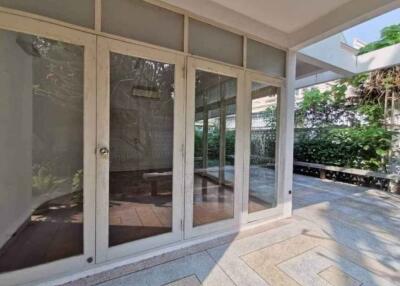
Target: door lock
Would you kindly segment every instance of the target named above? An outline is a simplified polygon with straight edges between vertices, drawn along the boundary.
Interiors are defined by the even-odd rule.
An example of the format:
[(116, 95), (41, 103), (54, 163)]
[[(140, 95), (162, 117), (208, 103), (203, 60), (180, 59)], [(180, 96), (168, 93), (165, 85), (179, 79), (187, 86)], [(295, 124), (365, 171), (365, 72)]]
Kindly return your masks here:
[(92, 257), (88, 257), (87, 260), (88, 263), (92, 263), (93, 262), (93, 258)]

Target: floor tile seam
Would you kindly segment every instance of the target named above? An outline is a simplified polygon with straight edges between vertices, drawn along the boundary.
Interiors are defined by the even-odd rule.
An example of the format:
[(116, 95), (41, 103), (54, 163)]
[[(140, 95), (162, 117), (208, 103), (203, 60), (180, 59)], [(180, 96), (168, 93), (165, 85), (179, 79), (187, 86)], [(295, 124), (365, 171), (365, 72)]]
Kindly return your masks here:
[[(324, 249), (325, 251), (329, 252), (334, 255), (340, 256), (340, 257), (357, 266), (365, 270), (366, 271), (371, 273), (386, 281), (387, 282), (391, 282), (384, 277), (382, 276), (375, 270), (370, 267), (362, 265), (358, 262), (353, 259), (348, 255), (345, 253), (344, 255), (339, 253), (335, 252), (335, 250), (330, 249), (323, 245), (320, 245), (320, 248)], [(346, 249), (348, 249), (351, 251), (355, 251), (355, 250), (337, 243)], [(339, 265), (341, 264), (330, 258), (325, 258), (328, 259)], [(351, 275), (343, 270), (339, 269), (343, 272), (351, 276)], [(367, 257), (365, 258), (370, 259), (372, 259), (373, 258)]]
[[(297, 284), (299, 283), (295, 280), (284, 271), (277, 266), (277, 264), (273, 264), (273, 268), (274, 267), (284, 275), (296, 282)], [(240, 257), (241, 260), (250, 268), (255, 272), (258, 273), (255, 268), (254, 268), (250, 265), (244, 260)], [(261, 278), (265, 281), (265, 278), (264, 280), (262, 276)], [(267, 282), (266, 280), (267, 284), (270, 284)]]
[(261, 250), (266, 248), (271, 247), (278, 244), (283, 243), (289, 240), (303, 235), (301, 232), (299, 233), (294, 235), (286, 238), (282, 240), (275, 242), (265, 246), (263, 246), (255, 250), (249, 251), (251, 252), (242, 253), (238, 255), (235, 255), (239, 258), (243, 260), (243, 257), (249, 255), (250, 255)]
[(219, 264), (219, 261), (217, 261), (213, 258), (214, 257), (207, 252), (209, 251), (206, 251), (206, 253), (208, 256), (215, 264), (228, 278), (233, 284), (234, 285), (238, 286), (233, 280), (230, 276), (225, 270), (222, 266), (222, 265)]
[(170, 281), (161, 285), (161, 286), (165, 286), (172, 283), (180, 281), (180, 280), (188, 278), (192, 276), (195, 276), (197, 280), (201, 283), (201, 281), (195, 272), (194, 274), (190, 274), (184, 277), (176, 279), (177, 280)]
[[(111, 278), (98, 283), (92, 285), (100, 285), (110, 281), (122, 278), (138, 272), (145, 271), (155, 267), (157, 267), (164, 264), (176, 262), (177, 260), (182, 259), (188, 256), (195, 255), (203, 252), (206, 254), (207, 254), (205, 250), (202, 250), (197, 252), (189, 254), (190, 255), (185, 255), (163, 262), (158, 263), (149, 267), (145, 267), (145, 268), (123, 274), (117, 277)], [(113, 269), (109, 271), (112, 271), (116, 269)], [(122, 266), (120, 267), (124, 267), (126, 266)], [(196, 273), (191, 274), (192, 275)]]

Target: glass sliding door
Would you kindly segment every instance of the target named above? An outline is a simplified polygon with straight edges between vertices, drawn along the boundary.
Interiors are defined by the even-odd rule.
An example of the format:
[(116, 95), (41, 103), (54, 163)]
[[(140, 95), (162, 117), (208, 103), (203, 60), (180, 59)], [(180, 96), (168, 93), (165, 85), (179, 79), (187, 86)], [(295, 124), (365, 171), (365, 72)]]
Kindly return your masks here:
[(194, 172), (193, 215), (193, 226), (197, 226), (232, 218), (234, 217), (234, 172), (236, 117), (236, 107), (237, 79), (235, 78), (199, 70), (197, 70), (196, 75), (195, 98), (195, 165)]
[(278, 88), (261, 83), (252, 82), (251, 87), (251, 110), (250, 151), (249, 202), (249, 207), (248, 212), (251, 213), (276, 207), (277, 202), (275, 160), (276, 150), (277, 112), (277, 100)]
[(187, 142), (187, 154), (190, 160), (186, 162), (191, 174), (187, 174), (186, 196), (187, 211), (185, 216), (188, 237), (205, 232), (228, 226), (237, 218), (236, 208), (237, 198), (235, 161), (237, 160), (236, 144), (237, 128), (237, 109), (238, 87), (240, 72), (227, 68), (227, 73), (224, 66), (216, 65), (212, 68), (206, 68), (211, 64), (196, 60), (190, 59), (188, 75), (188, 125), (187, 136), (191, 137)]
[(174, 118), (174, 65), (115, 53), (110, 53), (110, 131), (109, 210), (109, 246), (116, 245), (158, 235), (172, 231), (172, 185)]
[(107, 105), (101, 112), (101, 129), (107, 128), (100, 132), (98, 156), (101, 163), (100, 168), (105, 173), (101, 174), (107, 187), (101, 188), (101, 193), (104, 197), (107, 217), (98, 231), (106, 235), (103, 247), (107, 247), (111, 256), (118, 256), (156, 246), (178, 239), (181, 231), (178, 218), (182, 217), (177, 206), (181, 196), (175, 170), (182, 171), (182, 153), (177, 151), (182, 143), (177, 134), (182, 121), (176, 121), (176, 107), (180, 111), (181, 99), (180, 81), (177, 77), (177, 69), (182, 70), (180, 58), (157, 51), (152, 52), (144, 48), (101, 38), (100, 48), (105, 48), (102, 59), (106, 66), (102, 75), (107, 82), (102, 81), (100, 101)]
[(247, 83), (249, 95), (247, 101), (249, 105), (249, 119), (247, 141), (247, 149), (245, 175), (246, 179), (245, 184), (247, 187), (247, 199), (245, 204), (250, 220), (261, 218), (268, 214), (268, 210), (275, 209), (278, 205), (278, 191), (277, 182), (278, 176), (276, 159), (277, 149), (278, 113), (279, 115), (278, 101), (280, 90), (279, 84), (270, 82), (266, 79), (249, 73)]
[[(22, 270), (30, 274), (28, 279), (37, 279), (41, 272), (51, 273), (53, 269), (52, 265), (47, 263), (57, 261), (65, 264), (65, 270), (73, 266), (81, 268), (92, 262), (94, 254), (94, 235), (90, 231), (94, 226), (94, 204), (90, 210), (90, 201), (94, 201), (94, 154), (86, 151), (94, 148), (95, 134), (93, 128), (95, 109), (90, 107), (95, 101), (95, 90), (89, 81), (94, 79), (95, 66), (88, 62), (93, 60), (95, 49), (95, 38), (85, 36), (77, 32), (72, 33), (68, 30), (0, 13), (0, 148), (3, 152), (0, 164), (0, 279), (7, 285), (22, 283), (25, 275), (14, 275), (12, 280), (8, 272)], [(17, 32), (1, 28), (6, 23), (22, 23), (26, 32)], [(33, 23), (38, 27), (38, 31), (29, 28)], [(43, 31), (48, 31), (52, 38), (47, 38)], [(21, 27), (16, 24), (15, 29), (20, 31)]]

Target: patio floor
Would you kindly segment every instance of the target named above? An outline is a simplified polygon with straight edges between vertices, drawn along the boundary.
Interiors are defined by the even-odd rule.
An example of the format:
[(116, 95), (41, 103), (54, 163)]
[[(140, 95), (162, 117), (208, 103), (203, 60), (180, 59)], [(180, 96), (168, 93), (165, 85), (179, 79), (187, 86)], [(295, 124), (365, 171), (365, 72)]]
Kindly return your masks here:
[(284, 286), (299, 285), (332, 285), (336, 286), (358, 285), (400, 285), (400, 196), (376, 190), (296, 175), (294, 179), (294, 217), (245, 231), (238, 235), (216, 240), (190, 250), (177, 251), (163, 257), (121, 267), (73, 282), (67, 285), (100, 285), (104, 286), (127, 285), (228, 285), (280, 285)]

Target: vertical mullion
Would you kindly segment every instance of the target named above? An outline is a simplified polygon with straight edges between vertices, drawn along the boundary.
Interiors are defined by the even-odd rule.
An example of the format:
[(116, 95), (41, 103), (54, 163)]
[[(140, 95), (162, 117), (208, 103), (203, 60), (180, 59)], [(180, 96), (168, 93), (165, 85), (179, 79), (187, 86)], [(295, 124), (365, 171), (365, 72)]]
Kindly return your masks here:
[[(110, 126), (109, 122), (110, 118), (110, 107), (109, 86), (110, 82), (109, 77), (110, 71), (109, 56), (110, 52), (108, 43), (106, 39), (98, 38), (97, 43), (97, 55), (98, 59), (97, 68), (97, 148), (109, 148), (109, 142)], [(103, 262), (107, 259), (109, 226), (108, 224), (109, 220), (109, 159), (102, 157), (97, 151), (97, 174), (96, 179), (97, 183), (96, 202), (96, 263)]]
[(102, 0), (95, 0), (95, 31), (97, 32), (101, 32), (101, 23), (102, 5)]
[(244, 36), (243, 39), (243, 66), (246, 70), (247, 66), (247, 36)]
[(189, 53), (189, 17), (186, 13), (184, 16), (184, 33), (183, 42), (184, 40), (183, 47), (184, 53)]

